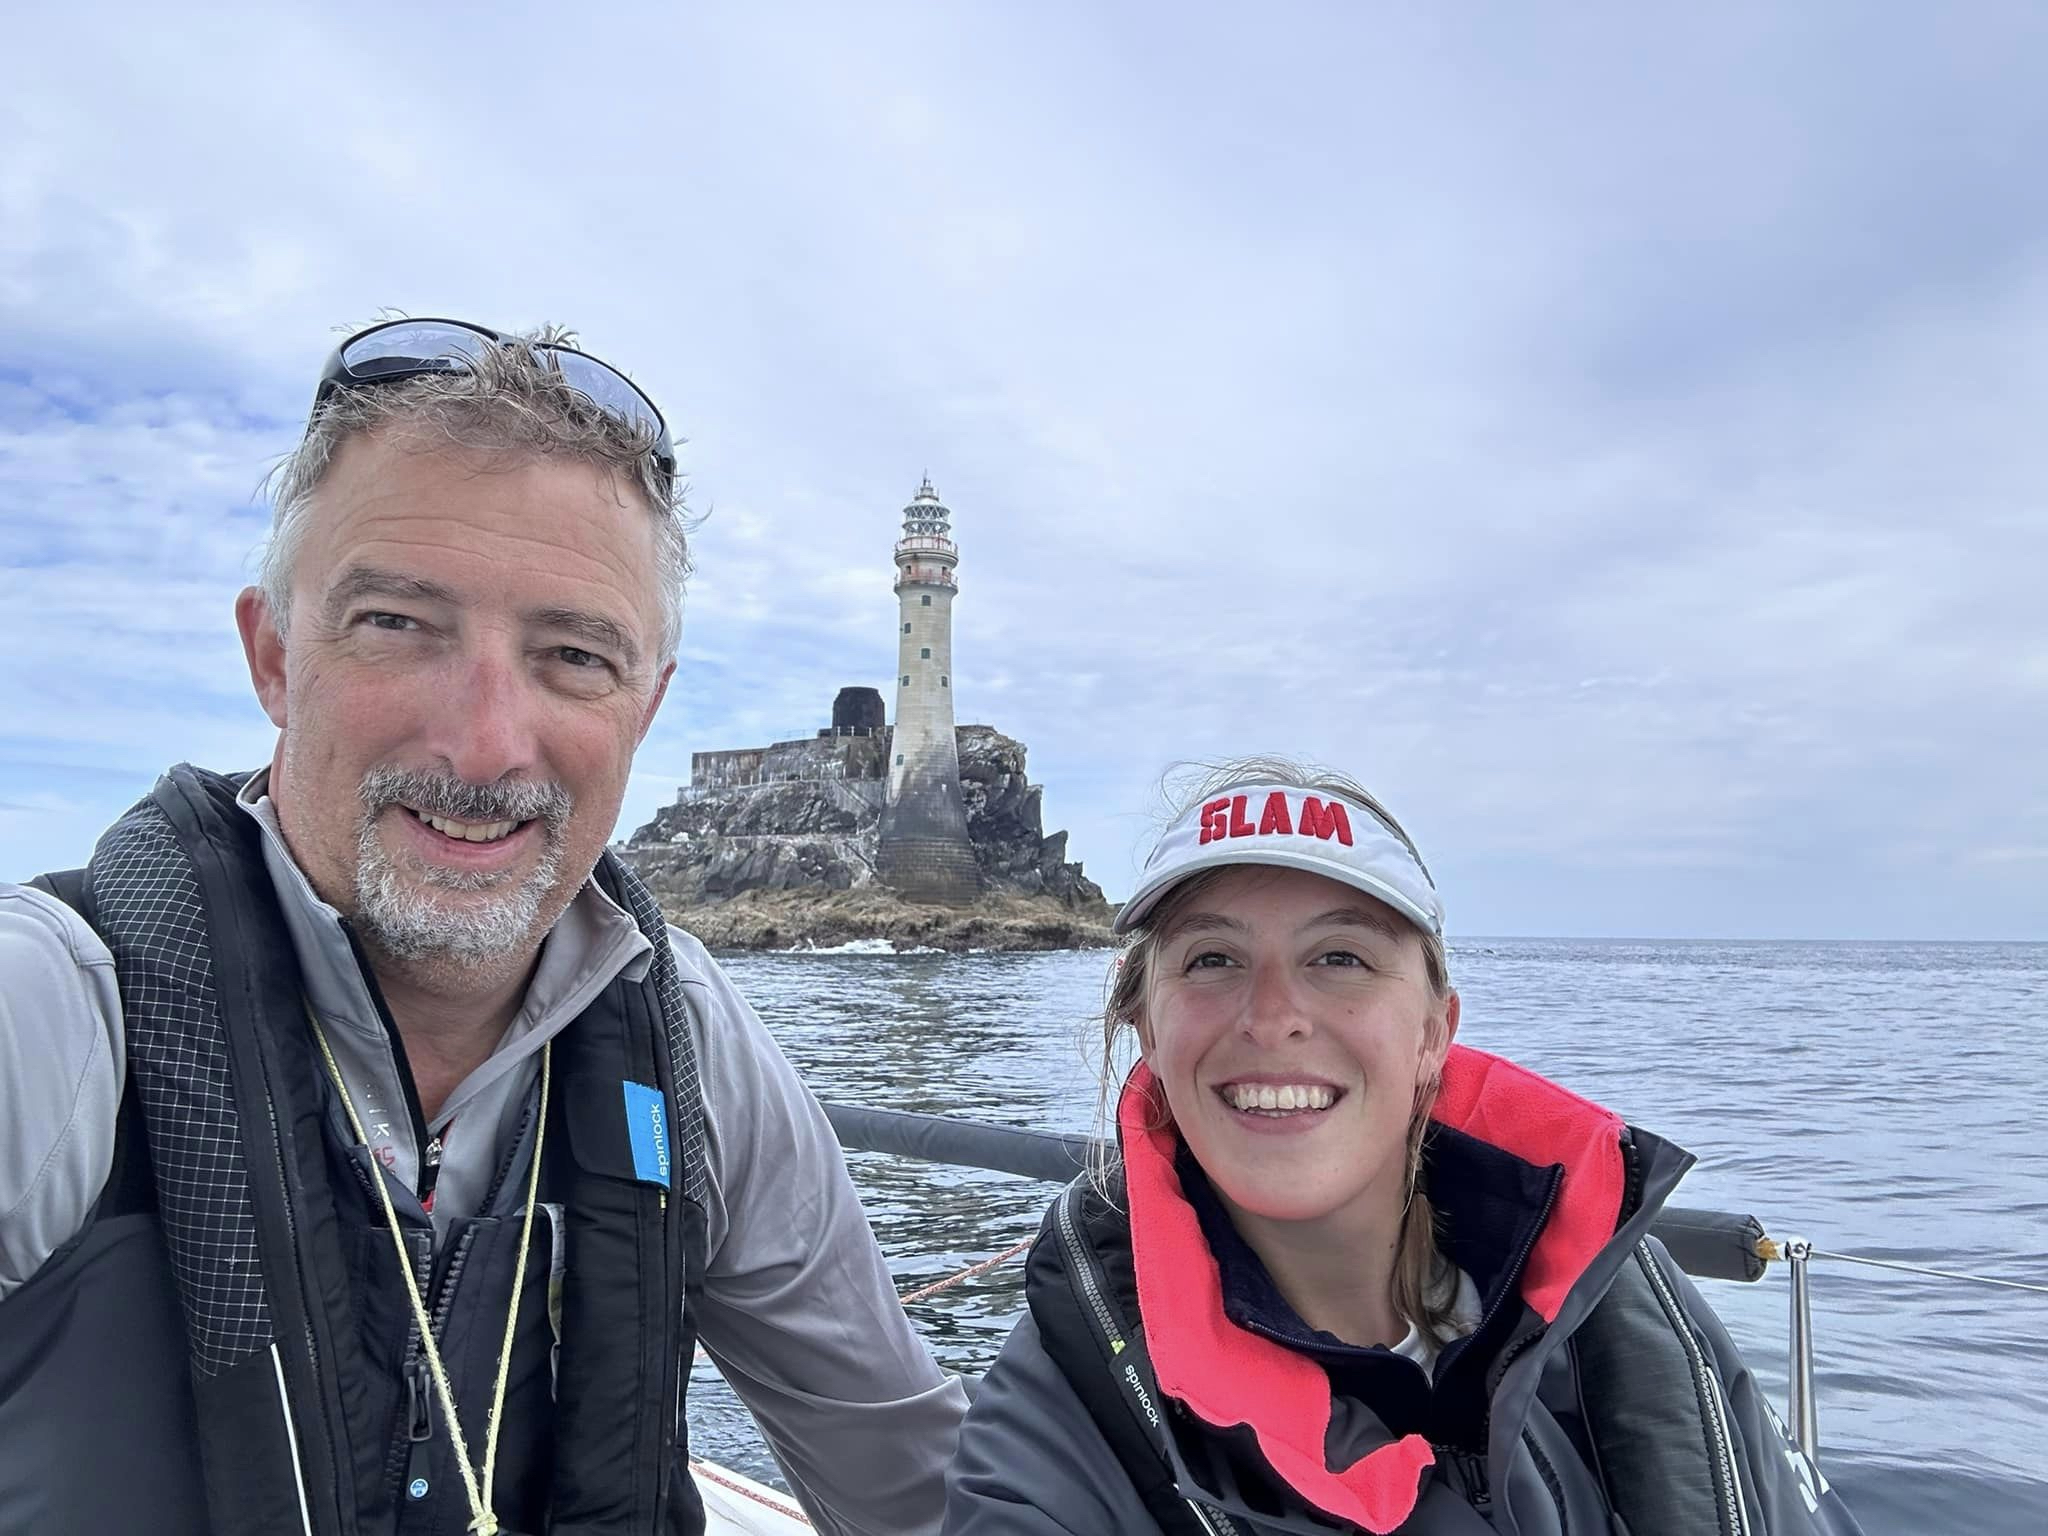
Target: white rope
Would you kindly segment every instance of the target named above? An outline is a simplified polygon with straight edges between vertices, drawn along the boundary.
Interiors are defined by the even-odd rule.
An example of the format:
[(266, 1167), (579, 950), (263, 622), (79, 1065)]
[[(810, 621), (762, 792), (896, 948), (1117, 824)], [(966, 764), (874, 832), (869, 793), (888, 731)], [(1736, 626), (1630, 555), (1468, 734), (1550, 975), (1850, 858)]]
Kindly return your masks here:
[(2048, 1285), (2039, 1284), (1946, 1270), (1813, 1248), (1811, 1252), (1814, 1257), (1844, 1261), (1939, 1278), (1969, 1282), (2048, 1295)]

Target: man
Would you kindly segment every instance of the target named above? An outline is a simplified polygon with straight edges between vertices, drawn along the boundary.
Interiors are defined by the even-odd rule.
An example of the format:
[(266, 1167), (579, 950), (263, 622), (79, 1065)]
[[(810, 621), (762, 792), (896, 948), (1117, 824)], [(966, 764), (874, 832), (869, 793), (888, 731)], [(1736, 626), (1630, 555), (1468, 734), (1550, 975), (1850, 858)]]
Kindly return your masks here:
[(668, 430), (644, 393), (556, 332), (509, 338), (460, 322), (400, 320), (357, 334), (329, 359), (304, 441), (282, 470), (265, 568), (235, 608), (255, 693), (280, 734), (269, 767), (237, 779), (180, 766), (101, 839), (86, 869), (0, 890), (0, 1532), (698, 1532), (704, 1521), (688, 1473), (682, 1398), (698, 1338), (745, 1400), (821, 1531), (935, 1532), (963, 1397), (910, 1330), (823, 1116), (758, 1020), (695, 941), (665, 924), (643, 886), (606, 851), (631, 765), (673, 674), (686, 558)]

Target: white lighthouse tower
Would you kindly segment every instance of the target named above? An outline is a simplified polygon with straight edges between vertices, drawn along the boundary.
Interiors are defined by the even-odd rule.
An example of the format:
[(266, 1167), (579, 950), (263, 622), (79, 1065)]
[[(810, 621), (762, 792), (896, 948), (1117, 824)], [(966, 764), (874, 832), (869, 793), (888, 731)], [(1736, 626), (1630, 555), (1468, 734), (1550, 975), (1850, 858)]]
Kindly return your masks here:
[(951, 538), (950, 516), (927, 476), (903, 515), (903, 534), (894, 551), (899, 614), (897, 694), (886, 799), (879, 830), (878, 872), (883, 882), (911, 899), (962, 904), (979, 894), (979, 873), (967, 829), (960, 784), (952, 684), (951, 609), (957, 586), (958, 551)]

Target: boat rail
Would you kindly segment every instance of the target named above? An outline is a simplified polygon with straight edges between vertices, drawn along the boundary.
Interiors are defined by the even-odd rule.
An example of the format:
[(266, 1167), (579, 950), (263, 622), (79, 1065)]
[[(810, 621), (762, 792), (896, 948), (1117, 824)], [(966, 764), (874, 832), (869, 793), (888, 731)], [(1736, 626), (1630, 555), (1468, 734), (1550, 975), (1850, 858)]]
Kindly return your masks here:
[[(1783, 1262), (1791, 1274), (1788, 1421), (1798, 1447), (1817, 1464), (1819, 1451), (1809, 1268), (1815, 1259), (1861, 1264), (1932, 1278), (1990, 1285), (2048, 1296), (2047, 1285), (1818, 1249), (1805, 1236), (1770, 1237), (1755, 1215), (1667, 1205), (1652, 1223), (1651, 1232), (1689, 1276), (1752, 1283), (1763, 1278), (1772, 1263)], [(943, 1115), (829, 1103), (823, 1106), (842, 1147), (1066, 1183), (1095, 1164), (1103, 1145), (1092, 1136), (1031, 1130)], [(1001, 1253), (904, 1296), (903, 1301), (919, 1300), (1018, 1256), (1031, 1245), (1029, 1237)]]

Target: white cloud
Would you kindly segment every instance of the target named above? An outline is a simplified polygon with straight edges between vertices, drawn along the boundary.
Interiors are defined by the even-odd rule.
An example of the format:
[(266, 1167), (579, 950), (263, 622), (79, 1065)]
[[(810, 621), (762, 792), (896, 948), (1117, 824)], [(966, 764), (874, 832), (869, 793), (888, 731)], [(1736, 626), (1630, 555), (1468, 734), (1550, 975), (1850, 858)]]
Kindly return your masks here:
[[(13, 38), (50, 67), (23, 72), (0, 107), (0, 589), (23, 666), (0, 674), (0, 800), (25, 804), (8, 761), (128, 768), (183, 757), (246, 763), (264, 748), (226, 608), (265, 525), (248, 492), (292, 436), (332, 328), (394, 305), (515, 324), (565, 319), (649, 386), (677, 421), (701, 526), (679, 679), (642, 755), (628, 812), (671, 793), (693, 751), (815, 728), (841, 683), (886, 684), (895, 648), (887, 557), (898, 509), (927, 469), (955, 510), (963, 560), (956, 646), (959, 709), (1027, 739), (1054, 824), (1113, 890), (1124, 886), (1155, 778), (1169, 760), (1278, 747), (1360, 771), (1407, 814), (1477, 928), (1538, 930), (2041, 933), (2048, 920), (2032, 848), (2048, 810), (2031, 768), (2048, 756), (2048, 645), (2031, 585), (2048, 560), (2048, 261), (2039, 206), (2011, 196), (2048, 143), (2048, 106), (1997, 28), (1867, 28), (1852, 10), (1473, 27), (1425, 13), (1343, 17), (1253, 35), (1222, 13), (929, 11), (645, 12), (584, 33), (515, 6), (495, 17), (487, 66), (458, 15), (370, 6), (342, 17), (221, 10), (168, 27), (133, 9), (33, 13)], [(45, 823), (81, 845), (128, 781), (102, 781)], [(1898, 101), (1937, 103), (1941, 135)]]

